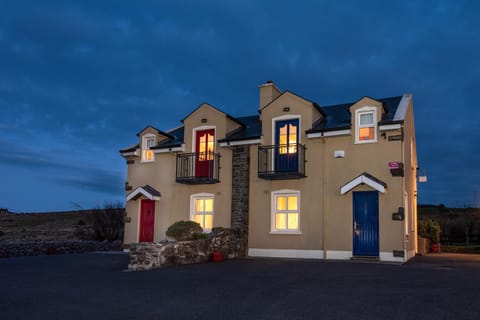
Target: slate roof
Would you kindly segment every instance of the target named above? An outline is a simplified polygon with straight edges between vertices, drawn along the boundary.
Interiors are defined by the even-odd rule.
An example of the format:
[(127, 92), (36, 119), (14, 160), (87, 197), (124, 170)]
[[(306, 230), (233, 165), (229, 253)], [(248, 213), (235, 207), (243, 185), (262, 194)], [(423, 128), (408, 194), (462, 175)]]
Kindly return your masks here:
[[(327, 106), (321, 106), (326, 115), (326, 117), (315, 123), (311, 129), (307, 130), (307, 133), (319, 132), (323, 132), (336, 130), (351, 129), (351, 117), (350, 108), (354, 103), (350, 103)], [(382, 103), (385, 111), (380, 122), (381, 125), (392, 123), (396, 123), (393, 119), (399, 104), (403, 96), (394, 97), (379, 99), (373, 99)]]
[[(306, 130), (307, 133), (322, 132), (349, 129), (351, 128), (351, 118), (350, 107), (357, 102), (348, 103), (326, 106), (319, 106), (315, 103), (311, 104), (324, 115), (320, 120), (315, 123), (312, 128)], [(218, 142), (228, 142), (257, 139), (261, 137), (261, 122), (258, 115), (238, 117), (227, 116), (242, 126), (231, 132), (223, 139)], [(395, 97), (376, 99), (371, 99), (381, 102), (385, 111), (379, 124), (382, 125), (402, 122), (404, 120), (396, 121), (393, 120), (398, 107), (403, 96), (397, 96)], [(184, 127), (182, 126), (171, 130), (162, 134), (170, 138), (160, 141), (153, 149), (161, 149), (179, 147), (184, 143)], [(139, 146), (138, 144), (119, 151), (126, 152), (135, 151)]]
[(261, 122), (258, 116), (248, 116), (244, 117), (239, 117), (237, 118), (239, 122), (243, 123), (243, 126), (231, 132), (223, 139), (219, 140), (219, 142), (223, 142), (236, 141), (243, 140), (256, 139), (260, 138), (261, 134)]
[(157, 146), (150, 148), (153, 149), (160, 149), (177, 147), (181, 146), (184, 140), (184, 127), (182, 126), (167, 132), (173, 138), (163, 140), (158, 142)]

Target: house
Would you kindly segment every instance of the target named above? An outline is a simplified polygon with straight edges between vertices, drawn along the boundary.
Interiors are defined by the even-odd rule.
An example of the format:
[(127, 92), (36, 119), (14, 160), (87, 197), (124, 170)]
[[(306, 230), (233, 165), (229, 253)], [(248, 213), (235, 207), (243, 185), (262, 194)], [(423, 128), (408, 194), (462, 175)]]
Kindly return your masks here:
[(119, 152), (127, 161), (125, 244), (164, 240), (166, 228), (176, 221), (190, 219), (198, 222), (207, 233), (217, 226), (240, 228), (248, 234), (248, 256), (332, 259), (364, 258), (377, 260), (404, 262), (417, 253), (416, 203), (417, 199), (416, 173), (417, 167), (416, 146), (411, 94), (381, 99), (363, 97), (352, 103), (323, 106), (290, 91), (283, 91), (270, 81), (259, 86), (259, 107), (250, 109), (252, 116), (234, 117), (207, 103), (201, 104), (182, 120), (182, 126), (166, 131), (148, 126), (138, 133), (138, 143)]

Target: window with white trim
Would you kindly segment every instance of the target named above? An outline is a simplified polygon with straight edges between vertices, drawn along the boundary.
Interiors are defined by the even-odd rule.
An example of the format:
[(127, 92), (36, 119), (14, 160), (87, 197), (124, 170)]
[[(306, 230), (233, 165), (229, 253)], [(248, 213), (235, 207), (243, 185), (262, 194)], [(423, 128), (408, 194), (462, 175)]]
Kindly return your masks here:
[(368, 143), (377, 141), (377, 131), (376, 110), (375, 108), (367, 107), (366, 108), (362, 108), (356, 111), (356, 143)]
[(197, 222), (203, 228), (204, 232), (211, 232), (213, 226), (214, 204), (214, 194), (202, 193), (200, 194), (195, 194), (191, 196), (190, 220)]
[(155, 136), (152, 134), (147, 134), (149, 135), (144, 135), (142, 138), (142, 161), (145, 162), (150, 162), (154, 161), (154, 151), (149, 148), (151, 148), (155, 146)]
[(280, 190), (278, 191), (272, 192), (272, 197), (271, 232), (276, 233), (300, 233), (300, 192), (292, 190)]

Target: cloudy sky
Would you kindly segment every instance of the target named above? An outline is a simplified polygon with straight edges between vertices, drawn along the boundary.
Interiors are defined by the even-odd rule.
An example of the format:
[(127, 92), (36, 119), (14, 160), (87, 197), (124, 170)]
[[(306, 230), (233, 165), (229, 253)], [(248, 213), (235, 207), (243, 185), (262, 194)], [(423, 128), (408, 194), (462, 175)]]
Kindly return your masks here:
[(235, 116), (255, 114), (258, 103), (258, 85), (271, 78), (282, 89), (288, 89), (324, 105), (354, 101), (366, 95), (379, 98), (413, 93), (419, 163), (428, 176), (428, 183), (419, 186), (419, 202), (462, 206), (474, 204), (475, 190), (480, 205), (480, 106), (476, 97), (480, 88), (480, 4), (476, 1), (224, 1), (5, 1), (0, 2), (0, 206), (16, 211), (66, 210), (102, 206), (105, 201), (123, 201), (126, 164), (117, 151), (136, 142), (136, 133), (149, 123), (163, 130), (178, 126), (181, 119), (202, 102), (206, 101)]

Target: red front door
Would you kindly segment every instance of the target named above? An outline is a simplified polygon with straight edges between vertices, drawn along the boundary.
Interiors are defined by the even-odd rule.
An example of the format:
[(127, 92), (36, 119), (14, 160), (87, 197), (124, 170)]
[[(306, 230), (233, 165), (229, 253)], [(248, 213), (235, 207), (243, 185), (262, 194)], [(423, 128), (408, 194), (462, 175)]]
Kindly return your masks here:
[(140, 229), (139, 242), (153, 242), (154, 234), (154, 227), (155, 205), (155, 200), (141, 200), (140, 219)]
[(195, 150), (196, 154), (195, 169), (195, 177), (207, 177), (209, 178), (213, 177), (214, 159), (214, 129), (210, 129), (206, 130), (196, 131), (196, 139)]

